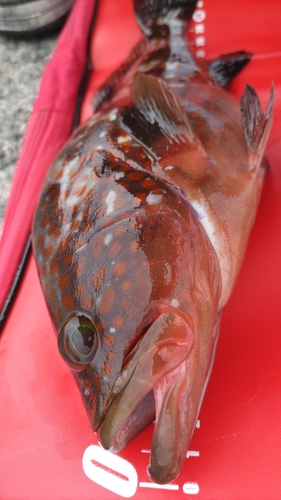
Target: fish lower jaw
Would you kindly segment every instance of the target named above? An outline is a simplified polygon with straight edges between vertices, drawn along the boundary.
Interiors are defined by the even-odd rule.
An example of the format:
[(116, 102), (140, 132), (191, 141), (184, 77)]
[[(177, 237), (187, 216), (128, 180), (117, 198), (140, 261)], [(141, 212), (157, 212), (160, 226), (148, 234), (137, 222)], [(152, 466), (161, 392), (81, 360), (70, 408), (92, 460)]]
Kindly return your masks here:
[(179, 414), (181, 398), (182, 385), (179, 381), (185, 376), (185, 368), (184, 363), (168, 374), (150, 391), (130, 414), (121, 422), (120, 413), (121, 399), (114, 402), (110, 413), (105, 418), (98, 432), (98, 438), (101, 445), (110, 452), (118, 453), (138, 434), (155, 419), (155, 426), (151, 449), (150, 460), (147, 470), (149, 476), (154, 483), (165, 484), (174, 480), (179, 474), (183, 464), (194, 427), (193, 418), (187, 423)]
[(130, 362), (133, 367), (126, 384), (114, 398), (109, 405), (98, 433), (99, 440), (103, 447), (114, 452), (119, 452), (142, 430), (155, 419), (155, 427), (153, 435), (149, 468), (149, 473), (154, 481), (161, 484), (169, 482), (177, 476), (181, 469), (192, 433), (197, 412), (194, 410), (198, 401), (198, 393), (195, 401), (190, 398), (196, 356), (194, 352), (194, 333), (187, 321), (174, 310), (164, 312), (155, 320), (140, 343), (138, 349)]

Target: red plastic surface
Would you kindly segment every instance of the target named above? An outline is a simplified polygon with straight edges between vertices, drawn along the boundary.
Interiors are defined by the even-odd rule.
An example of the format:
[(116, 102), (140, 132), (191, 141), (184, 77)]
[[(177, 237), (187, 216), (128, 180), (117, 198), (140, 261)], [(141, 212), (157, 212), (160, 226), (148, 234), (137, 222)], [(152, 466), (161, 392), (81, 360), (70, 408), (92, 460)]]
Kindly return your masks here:
[[(197, 9), (197, 24), (203, 25), (204, 33), (199, 33), (194, 22), (190, 36), (196, 50), (209, 59), (217, 54), (243, 49), (254, 52), (253, 60), (232, 84), (232, 92), (239, 98), (247, 81), (255, 87), (264, 106), (267, 101), (270, 83), (274, 81), (275, 91), (274, 122), (266, 153), (271, 168), (267, 179), (258, 214), (240, 275), (234, 293), (225, 309), (214, 368), (185, 465), (179, 477), (170, 485), (158, 488), (151, 483), (146, 473), (152, 430), (152, 426), (143, 431), (110, 465), (108, 453), (104, 461), (111, 470), (107, 476), (102, 465), (104, 456), (90, 427), (76, 386), (69, 370), (57, 352), (56, 340), (39, 285), (34, 260), (30, 260), (0, 341), (0, 498), (7, 499), (111, 499), (120, 497), (170, 499), (196, 498), (200, 499), (271, 500), (281, 498), (281, 312), (280, 304), (281, 290), (281, 52), (280, 32), (281, 16), (279, 1), (242, 1), (200, 0)], [(113, 67), (123, 59), (132, 45), (140, 36), (128, 0), (102, 0), (98, 20), (92, 41), (92, 56), (94, 68), (82, 112), (82, 120), (90, 114), (90, 104), (93, 91)]]

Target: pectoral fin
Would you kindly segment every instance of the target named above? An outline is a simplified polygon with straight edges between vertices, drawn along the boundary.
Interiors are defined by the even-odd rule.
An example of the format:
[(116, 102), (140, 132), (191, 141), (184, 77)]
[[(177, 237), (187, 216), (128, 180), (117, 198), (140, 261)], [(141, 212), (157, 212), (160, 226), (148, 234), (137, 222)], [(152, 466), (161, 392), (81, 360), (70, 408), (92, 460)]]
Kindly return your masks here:
[(272, 122), (272, 116), (274, 97), (273, 85), (271, 88), (269, 100), (266, 112), (262, 111), (259, 99), (254, 89), (250, 85), (246, 85), (246, 90), (242, 96), (241, 101), (241, 116), (244, 133), (249, 154), (249, 162), (250, 170), (256, 169), (260, 166), (269, 134)]

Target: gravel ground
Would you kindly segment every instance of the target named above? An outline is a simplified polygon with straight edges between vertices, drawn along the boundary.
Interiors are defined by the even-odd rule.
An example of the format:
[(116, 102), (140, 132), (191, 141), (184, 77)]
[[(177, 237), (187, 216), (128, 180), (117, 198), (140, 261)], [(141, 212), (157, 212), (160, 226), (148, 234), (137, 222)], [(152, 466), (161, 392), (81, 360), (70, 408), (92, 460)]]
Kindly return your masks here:
[(29, 115), (38, 90), (41, 75), (45, 65), (50, 58), (56, 43), (57, 35), (53, 35), (41, 39), (19, 40), (8, 39), (0, 36), (0, 235), (1, 231), (5, 206), (7, 201), (14, 171), (25, 131)]

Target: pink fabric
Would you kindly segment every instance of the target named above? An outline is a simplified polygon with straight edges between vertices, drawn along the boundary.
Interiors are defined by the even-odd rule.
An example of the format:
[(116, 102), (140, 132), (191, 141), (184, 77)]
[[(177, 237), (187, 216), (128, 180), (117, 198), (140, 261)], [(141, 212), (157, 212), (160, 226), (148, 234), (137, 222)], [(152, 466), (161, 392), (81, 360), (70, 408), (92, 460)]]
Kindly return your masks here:
[(0, 312), (4, 306), (30, 232), (34, 212), (42, 184), (49, 166), (71, 133), (77, 95), (86, 64), (86, 51), (89, 28), (96, 0), (76, 0), (67, 22), (60, 36), (57, 47), (50, 62), (46, 67), (41, 82), (39, 93), (30, 117), (22, 150), (17, 166), (10, 195), (5, 212), (3, 233), (0, 245)]

